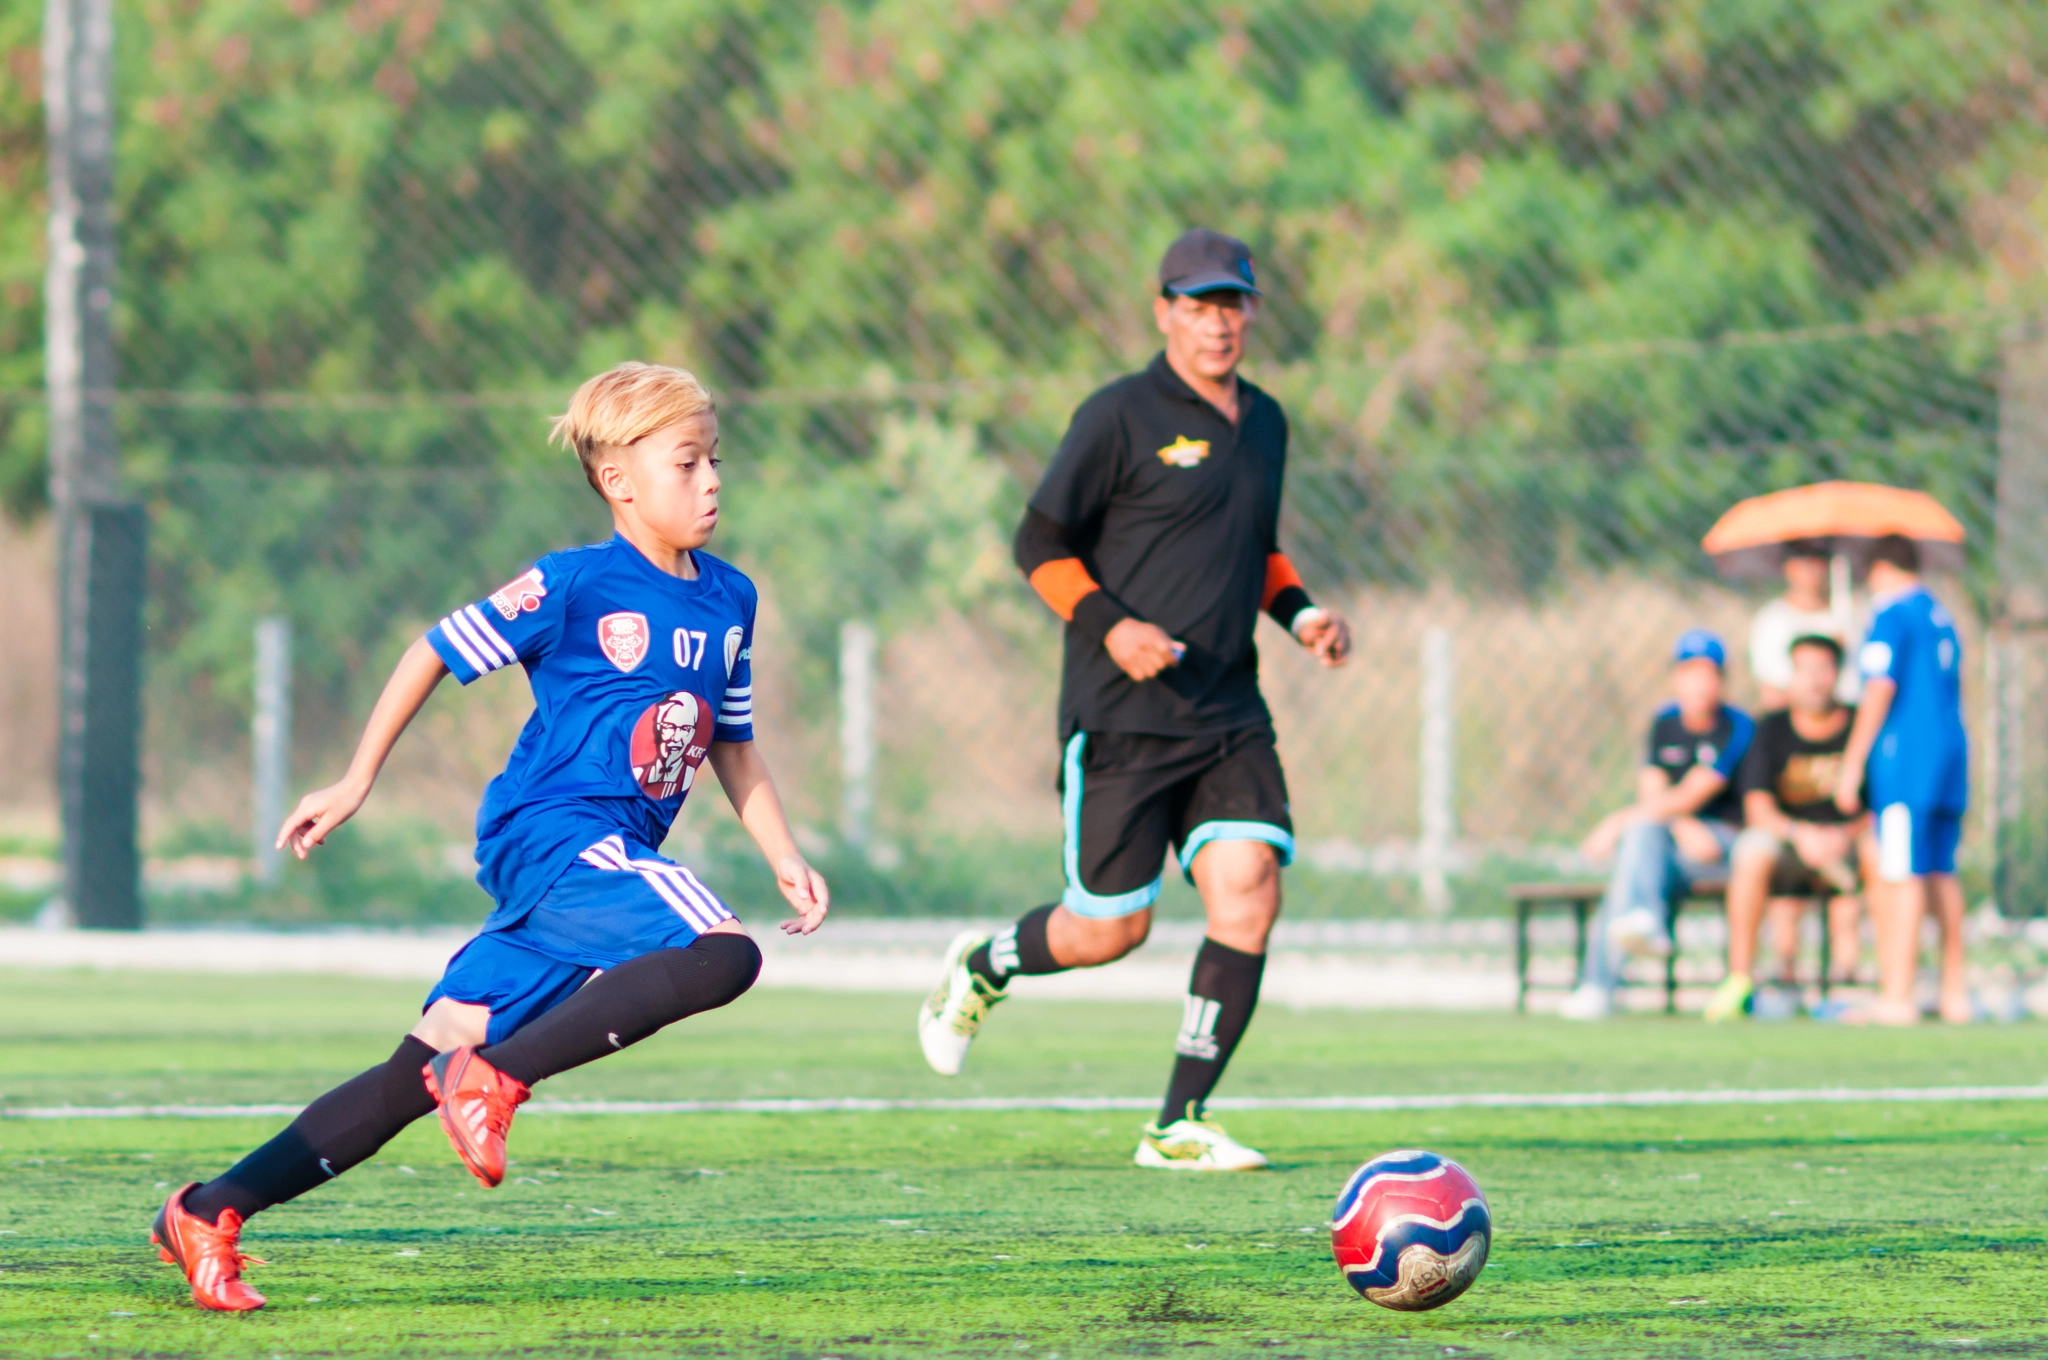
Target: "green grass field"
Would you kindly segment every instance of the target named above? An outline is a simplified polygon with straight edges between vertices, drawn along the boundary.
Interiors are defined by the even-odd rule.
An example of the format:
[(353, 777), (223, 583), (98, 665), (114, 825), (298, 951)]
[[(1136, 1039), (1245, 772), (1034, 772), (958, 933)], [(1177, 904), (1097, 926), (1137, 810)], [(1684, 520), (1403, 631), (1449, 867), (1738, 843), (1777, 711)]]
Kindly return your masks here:
[[(512, 1134), (513, 1180), (496, 1193), (475, 1187), (428, 1122), (335, 1185), (259, 1217), (244, 1239), (272, 1308), (240, 1318), (200, 1314), (143, 1238), (167, 1185), (212, 1174), (276, 1127), (279, 1120), (0, 1120), (0, 1354), (25, 1356), (628, 1355), (872, 1356), (902, 1354), (1149, 1355), (1195, 1347), (1214, 1355), (1791, 1356), (2048, 1355), (2041, 1297), (2048, 1229), (2048, 1105), (2009, 1103), (1232, 1115), (1231, 1127), (1276, 1158), (1271, 1174), (1180, 1178), (1129, 1167), (1138, 1113), (522, 1116)], [(2048, 1034), (2033, 1026), (1886, 1033), (1795, 1024), (1718, 1029), (1658, 1017), (1587, 1028), (1500, 1016), (1294, 1014), (1262, 1013), (1223, 1093), (1277, 1095), (2037, 1082), (2048, 1075)], [(0, 974), (0, 1105), (298, 1101), (382, 1057), (408, 1022), (420, 988), (338, 980)], [(852, 1095), (1150, 1094), (1160, 1086), (1177, 1007), (1017, 1002), (999, 1013), (964, 1079), (946, 1083), (924, 1071), (909, 1030), (910, 999), (763, 993), (542, 1088), (552, 1099)], [(1490, 1193), (1497, 1231), (1491, 1266), (1471, 1294), (1434, 1314), (1394, 1315), (1353, 1297), (1329, 1262), (1325, 1221), (1344, 1174), (1370, 1153), (1418, 1143), (1459, 1158)]]

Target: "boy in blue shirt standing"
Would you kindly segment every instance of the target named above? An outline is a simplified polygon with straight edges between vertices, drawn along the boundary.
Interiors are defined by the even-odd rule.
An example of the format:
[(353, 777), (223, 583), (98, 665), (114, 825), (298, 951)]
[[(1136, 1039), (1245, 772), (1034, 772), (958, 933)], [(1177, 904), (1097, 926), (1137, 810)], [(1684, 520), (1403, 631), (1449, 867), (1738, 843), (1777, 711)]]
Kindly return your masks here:
[(753, 985), (762, 955), (724, 903), (688, 870), (657, 853), (706, 760), (798, 915), (785, 931), (814, 932), (829, 908), (826, 884), (799, 853), (752, 731), (751, 652), (758, 595), (744, 574), (702, 551), (719, 518), (718, 426), (711, 396), (690, 373), (632, 362), (586, 381), (554, 428), (612, 511), (616, 535), (606, 543), (551, 554), (488, 598), (450, 613), (407, 650), (384, 688), (344, 779), (303, 798), (278, 835), (302, 859), (361, 807), (397, 738), (446, 674), (465, 684), (516, 663), (526, 669), (536, 708), (478, 810), (478, 880), (496, 903), (481, 932), (456, 954), (393, 1057), (317, 1099), (287, 1129), (214, 1180), (177, 1189), (157, 1217), (151, 1237), (165, 1260), (183, 1267), (198, 1305), (223, 1312), (261, 1308), (266, 1300), (241, 1280), (240, 1228), (250, 1215), (298, 1196), (367, 1159), (407, 1125), (435, 1110), (459, 1158), (487, 1188), (503, 1181), (508, 1124), (534, 1082), (622, 1049), (685, 1017), (729, 1004)]
[(1877, 541), (1869, 576), (1875, 616), (1859, 657), (1865, 691), (1839, 773), (1835, 800), (1844, 813), (1857, 813), (1866, 772), (1878, 837), (1880, 883), (1872, 894), (1879, 931), (1880, 996), (1865, 1018), (1876, 1023), (1910, 1025), (1919, 1019), (1914, 995), (1923, 912), (1934, 910), (1942, 934), (1941, 1015), (1953, 1023), (1971, 1019), (1963, 956), (1964, 897), (1954, 867), (1968, 794), (1968, 743), (1961, 710), (1961, 648), (1951, 616), (1919, 580), (1919, 553), (1912, 540), (1893, 534)]

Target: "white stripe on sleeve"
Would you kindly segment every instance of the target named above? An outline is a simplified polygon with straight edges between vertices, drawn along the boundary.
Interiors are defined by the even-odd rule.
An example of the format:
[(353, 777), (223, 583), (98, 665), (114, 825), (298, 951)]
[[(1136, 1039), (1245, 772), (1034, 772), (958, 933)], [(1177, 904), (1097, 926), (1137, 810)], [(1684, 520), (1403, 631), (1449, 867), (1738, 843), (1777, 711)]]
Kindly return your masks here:
[(517, 663), (518, 656), (515, 650), (502, 636), (473, 603), (462, 611), (475, 626), (483, 637), (504, 658), (505, 664)]
[(454, 615), (444, 617), (439, 626), (442, 634), (477, 675), (488, 673), (492, 668), (475, 650), (455, 625)]
[(465, 655), (474, 657), (479, 663), (480, 672), (488, 673), (502, 667), (504, 663), (493, 647), (476, 632), (474, 626), (461, 610), (449, 616), (444, 622), (449, 626), (451, 633), (459, 634), (468, 645)]

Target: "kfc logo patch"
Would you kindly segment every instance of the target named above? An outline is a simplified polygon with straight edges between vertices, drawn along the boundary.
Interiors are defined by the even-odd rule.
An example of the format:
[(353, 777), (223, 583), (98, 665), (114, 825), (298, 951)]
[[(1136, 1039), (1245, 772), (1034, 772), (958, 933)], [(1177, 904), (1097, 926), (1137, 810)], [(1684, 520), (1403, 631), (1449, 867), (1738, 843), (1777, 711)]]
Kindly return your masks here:
[(623, 672), (632, 672), (647, 655), (650, 647), (651, 633), (646, 616), (636, 612), (617, 612), (602, 617), (597, 624), (599, 646), (607, 658)]
[(487, 601), (506, 621), (514, 621), (521, 612), (531, 612), (538, 609), (547, 592), (540, 569), (536, 566), (523, 575), (489, 596)]
[(630, 742), (631, 773), (636, 783), (649, 798), (666, 800), (687, 792), (708, 751), (713, 725), (709, 707), (703, 699), (687, 691), (677, 691), (654, 703), (636, 719)]

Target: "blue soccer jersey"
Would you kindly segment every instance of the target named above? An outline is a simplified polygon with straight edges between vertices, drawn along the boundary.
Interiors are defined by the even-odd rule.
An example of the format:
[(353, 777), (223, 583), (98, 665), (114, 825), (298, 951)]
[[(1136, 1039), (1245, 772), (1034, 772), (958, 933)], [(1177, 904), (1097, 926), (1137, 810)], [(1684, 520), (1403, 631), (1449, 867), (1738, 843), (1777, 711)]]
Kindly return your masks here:
[(1919, 808), (1959, 812), (1967, 807), (1967, 739), (1961, 711), (1961, 647), (1951, 616), (1927, 589), (1917, 587), (1880, 602), (1858, 660), (1864, 677), (1890, 680), (1898, 687), (1870, 758), (1868, 773), (1873, 807), (1904, 803)]
[(518, 922), (583, 851), (613, 835), (653, 851), (662, 844), (713, 741), (752, 741), (751, 651), (758, 596), (752, 582), (737, 569), (700, 551), (695, 581), (662, 572), (622, 537), (606, 543), (554, 553), (486, 599), (451, 613), (427, 633), (428, 642), (463, 685), (516, 662), (527, 671), (536, 704), (501, 774), (489, 784), (477, 816), (478, 881), (497, 903), (484, 929), (502, 929)]

